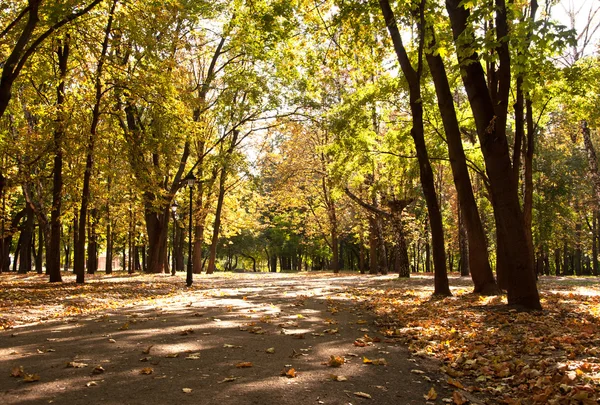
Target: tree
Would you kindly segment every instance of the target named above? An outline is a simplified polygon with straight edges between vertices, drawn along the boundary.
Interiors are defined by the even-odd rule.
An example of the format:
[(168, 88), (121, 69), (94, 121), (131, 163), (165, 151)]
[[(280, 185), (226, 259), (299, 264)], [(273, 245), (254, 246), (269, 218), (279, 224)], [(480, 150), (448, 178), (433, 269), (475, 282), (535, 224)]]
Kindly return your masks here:
[(410, 106), (412, 117), (412, 124), (411, 135), (414, 141), (419, 165), (421, 182), (427, 205), (432, 233), (433, 254), (435, 277), (435, 284), (434, 295), (451, 295), (448, 282), (446, 267), (444, 238), (441, 215), (436, 194), (432, 170), (430, 164), (424, 137), (423, 110), (420, 81), (423, 67), (424, 13), (425, 2), (422, 0), (417, 9), (420, 33), (418, 57), (416, 70), (412, 65), (403, 43), (396, 21), (395, 17), (388, 0), (380, 0), (379, 4), (387, 27), (391, 37), (398, 60), (409, 87)]
[(528, 246), (516, 184), (509, 175), (512, 169), (508, 148), (506, 129), (507, 114), (511, 75), (509, 42), (504, 39), (508, 34), (508, 14), (505, 2), (501, 0), (495, 2), (495, 26), (499, 64), (496, 79), (488, 86), (482, 65), (474, 43), (475, 38), (470, 20), (470, 12), (459, 0), (446, 0), (446, 7), (451, 23), (463, 80), (469, 99), (484, 157), (492, 195), (492, 201), (496, 218), (496, 227), (498, 235), (504, 246), (504, 251), (499, 252), (506, 262), (506, 268), (497, 271), (506, 271), (508, 276), (508, 304), (536, 310), (541, 308)]

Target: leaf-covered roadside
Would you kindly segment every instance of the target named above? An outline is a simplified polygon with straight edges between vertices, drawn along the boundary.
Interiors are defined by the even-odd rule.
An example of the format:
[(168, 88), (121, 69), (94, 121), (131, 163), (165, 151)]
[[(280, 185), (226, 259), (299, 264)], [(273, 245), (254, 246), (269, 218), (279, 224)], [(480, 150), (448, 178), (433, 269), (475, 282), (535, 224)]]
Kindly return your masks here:
[(391, 340), (405, 342), (414, 354), (435, 357), (443, 362), (442, 370), (448, 375), (448, 383), (456, 388), (482, 392), (502, 403), (511, 404), (596, 404), (600, 394), (600, 286), (597, 280), (558, 280), (546, 277), (539, 283), (544, 312), (518, 312), (505, 306), (505, 298), (473, 295), (467, 288), (454, 289), (454, 298), (436, 299), (431, 297), (432, 289), (418, 284), (418, 280), (398, 280), (392, 287), (383, 289), (356, 288), (348, 291), (352, 297), (361, 301), (362, 305), (377, 314), (379, 330)]
[(28, 323), (66, 317), (81, 314), (88, 314), (108, 309), (112, 309), (134, 304), (138, 304), (161, 297), (166, 298), (174, 295), (181, 287), (166, 275), (120, 275), (110, 276), (99, 275), (93, 276), (88, 275), (88, 282), (82, 286), (69, 281), (75, 276), (67, 276), (64, 283), (59, 284), (47, 282), (47, 277), (39, 275), (3, 275), (0, 279), (0, 330), (13, 327), (18, 324)]

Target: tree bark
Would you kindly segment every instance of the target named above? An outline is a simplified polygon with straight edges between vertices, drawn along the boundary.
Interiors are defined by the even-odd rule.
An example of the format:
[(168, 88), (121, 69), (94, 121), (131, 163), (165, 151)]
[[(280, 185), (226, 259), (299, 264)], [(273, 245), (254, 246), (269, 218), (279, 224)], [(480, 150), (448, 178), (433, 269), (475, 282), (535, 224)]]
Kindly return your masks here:
[(96, 68), (94, 88), (95, 88), (95, 98), (92, 110), (92, 119), (86, 147), (86, 163), (83, 182), (82, 194), (79, 218), (78, 241), (74, 248), (74, 270), (77, 276), (75, 281), (80, 284), (85, 282), (85, 252), (87, 211), (90, 198), (90, 185), (92, 174), (94, 160), (93, 159), (98, 127), (101, 113), (100, 106), (103, 94), (102, 78), (103, 68), (108, 49), (109, 36), (112, 28), (113, 17), (117, 2), (117, 0), (113, 0), (104, 34), (104, 38), (101, 51)]
[(57, 115), (55, 121), (54, 140), (54, 148), (55, 152), (53, 174), (52, 208), (51, 206), (49, 251), (47, 253), (47, 270), (49, 274), (50, 282), (61, 282), (60, 263), (61, 222), (60, 222), (62, 198), (63, 180), (62, 176), (63, 158), (63, 141), (65, 129), (65, 113), (64, 109), (65, 93), (65, 81), (68, 67), (69, 47), (69, 37), (67, 34), (62, 40), (58, 47), (57, 51), (59, 71), (59, 82), (56, 90), (57, 96), (56, 107), (57, 105)]
[(224, 162), (221, 170), (219, 184), (219, 192), (215, 214), (215, 219), (213, 227), (213, 233), (211, 243), (207, 270), (207, 274), (212, 274), (215, 270), (216, 254), (221, 221), (221, 216), (223, 205), (226, 188), (225, 187), (225, 183), (227, 178), (228, 162), (237, 145), (239, 133), (239, 130), (233, 130), (230, 144), (224, 155)]
[(496, 28), (498, 43), (497, 52), (499, 61), (497, 102), (493, 103), (490, 94), (497, 90), (488, 88), (485, 75), (477, 53), (472, 51), (475, 39), (472, 31), (468, 32), (470, 11), (464, 8), (460, 0), (446, 0), (446, 8), (449, 15), (460, 64), (462, 77), (474, 117), (489, 180), (495, 214), (497, 219), (496, 226), (499, 237), (504, 242), (506, 254), (508, 277), (508, 304), (529, 309), (541, 309), (540, 301), (530, 257), (517, 188), (512, 180), (512, 167), (509, 154), (506, 133), (507, 108), (510, 89), (510, 55), (509, 50), (507, 12), (504, 0), (497, 0), (495, 9), (496, 15)]
[[(441, 56), (428, 52), (426, 57), (434, 82), (439, 107), (447, 139), (449, 156), (453, 177), (459, 200), (460, 216), (466, 229), (468, 254), (468, 264), (463, 259), (463, 267), (467, 270), (466, 275), (470, 272), (474, 285), (474, 292), (486, 295), (497, 295), (500, 291), (497, 285), (489, 262), (488, 251), (485, 234), (474, 195), (462, 143), (461, 134), (457, 118), (452, 94), (443, 61)], [(431, 38), (430, 47), (436, 47), (435, 35), (433, 28), (429, 28)]]
[[(18, 247), (20, 259), (18, 269), (18, 274), (26, 274), (32, 270), (32, 243), (34, 228), (34, 213), (32, 208), (27, 204), (26, 211), (26, 219), (22, 226), (21, 232), (18, 241)], [(17, 255), (15, 255), (15, 263), (16, 265)]]
[[(430, 164), (424, 136), (423, 109), (421, 96), (420, 81), (422, 69), (422, 57), (424, 32), (420, 36), (418, 68), (415, 70), (412, 65), (402, 42), (401, 36), (396, 24), (396, 20), (388, 0), (380, 0), (379, 4), (387, 27), (391, 37), (398, 60), (409, 87), (410, 106), (412, 117), (412, 126), (411, 133), (415, 146), (419, 166), (421, 183), (428, 210), (432, 234), (434, 270), (434, 295), (440, 295), (447, 296), (451, 295), (447, 276), (444, 238), (442, 220), (436, 193), (432, 169)], [(424, 2), (422, 1), (420, 7), (420, 28), (423, 29), (424, 13)]]

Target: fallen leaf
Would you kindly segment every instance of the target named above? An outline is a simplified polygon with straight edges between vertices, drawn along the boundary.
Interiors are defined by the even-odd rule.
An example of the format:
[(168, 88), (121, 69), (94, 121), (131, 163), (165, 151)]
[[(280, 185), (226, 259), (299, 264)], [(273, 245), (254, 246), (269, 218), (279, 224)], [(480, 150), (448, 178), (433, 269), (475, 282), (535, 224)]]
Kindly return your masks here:
[(147, 375), (149, 375), (153, 373), (153, 368), (148, 367), (140, 370), (140, 374)]
[(450, 385), (460, 389), (464, 389), (464, 388), (463, 384), (458, 381), (451, 378), (448, 378), (447, 383)]
[(180, 333), (181, 336), (186, 336), (190, 334), (193, 334), (194, 332), (194, 330), (192, 329), (187, 329), (181, 332)]
[(224, 344), (223, 347), (226, 348), (242, 348), (242, 346), (233, 345), (229, 344)]
[(105, 372), (105, 370), (102, 366), (98, 365), (92, 371), (93, 374), (101, 374)]
[(329, 361), (327, 362), (327, 366), (332, 367), (338, 367), (342, 366), (345, 362), (345, 359), (343, 358), (344, 357), (331, 355)]
[(240, 362), (235, 365), (236, 368), (248, 368), (253, 367), (253, 363), (251, 362)]
[(200, 353), (192, 353), (185, 357), (185, 359), (192, 360), (196, 360), (200, 359)]
[(67, 363), (67, 368), (84, 368), (88, 366), (88, 364), (84, 363), (76, 362), (72, 361), (72, 362)]
[(24, 374), (23, 379), (24, 382), (35, 382), (40, 380), (40, 376), (36, 374)]
[(185, 393), (191, 393), (192, 391), (192, 389), (190, 388), (182, 388), (182, 391)]
[(96, 386), (99, 384), (95, 381), (90, 381), (86, 383), (86, 387), (89, 387)]
[(152, 358), (153, 357), (147, 356), (142, 358), (141, 357), (140, 362), (147, 362), (151, 360)]
[(266, 349), (265, 352), (270, 354), (274, 354), (275, 352), (275, 348), (273, 347)]
[(169, 358), (175, 358), (179, 357), (179, 353), (171, 353), (169, 354), (168, 354), (164, 357)]
[(456, 391), (454, 391), (452, 397), (454, 404), (458, 405), (462, 405), (467, 403), (469, 402), (460, 392)]
[(411, 370), (411, 373), (417, 374), (421, 375), (419, 374), (425, 374), (425, 372), (421, 370), (415, 369)]
[(354, 395), (358, 397), (369, 399), (372, 399), (372, 396), (370, 394), (363, 392), (354, 392)]
[(22, 377), (24, 373), (24, 369), (23, 366), (20, 366), (12, 368), (10, 376), (13, 377), (18, 378)]
[(284, 368), (281, 373), (282, 376), (285, 376), (289, 378), (296, 378), (297, 376), (296, 370), (293, 368)]
[(226, 378), (218, 382), (219, 383), (233, 382), (234, 381), (238, 379), (238, 377), (226, 377)]
[(367, 343), (361, 340), (362, 339), (358, 339), (354, 341), (354, 345), (358, 347), (363, 347), (367, 346)]
[(372, 364), (373, 362), (373, 361), (367, 358), (368, 357), (363, 357), (363, 364)]
[(107, 340), (109, 341), (107, 342), (112, 343), (116, 343), (116, 340), (111, 338)]
[(155, 345), (151, 345), (149, 346), (144, 350), (141, 352), (144, 354), (150, 354), (150, 352), (151, 348)]
[(428, 393), (424, 395), (424, 398), (427, 400), (433, 400), (437, 399), (437, 393), (434, 388), (435, 387), (431, 387), (431, 388)]
[(340, 382), (347, 381), (347, 377), (339, 375), (335, 375), (333, 374), (329, 377), (334, 381)]

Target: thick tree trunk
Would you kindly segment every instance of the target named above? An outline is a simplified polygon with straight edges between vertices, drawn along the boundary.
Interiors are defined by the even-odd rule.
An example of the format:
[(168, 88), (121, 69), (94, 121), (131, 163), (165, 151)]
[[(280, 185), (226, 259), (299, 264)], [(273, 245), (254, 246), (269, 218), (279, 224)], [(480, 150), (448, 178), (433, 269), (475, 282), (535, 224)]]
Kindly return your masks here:
[(169, 211), (169, 206), (162, 208), (161, 212), (156, 212), (152, 203), (154, 196), (146, 192), (146, 201), (145, 213), (146, 229), (148, 237), (148, 251), (149, 249), (147, 268), (148, 272), (154, 274), (165, 273), (165, 264), (167, 260), (168, 225)]
[(495, 9), (498, 44), (497, 50), (499, 62), (498, 76), (499, 82), (497, 102), (492, 102), (484, 71), (477, 53), (470, 50), (475, 40), (473, 34), (468, 32), (470, 11), (464, 8), (460, 0), (446, 0), (446, 8), (450, 17), (454, 38), (461, 67), (461, 73), (475, 121), (490, 184), (494, 210), (497, 218), (496, 225), (499, 238), (504, 242), (508, 273), (508, 304), (530, 309), (540, 309), (541, 305), (531, 262), (517, 188), (510, 174), (512, 170), (506, 134), (507, 107), (510, 90), (510, 62), (509, 43), (503, 39), (508, 35), (507, 10), (503, 0), (497, 0)]

